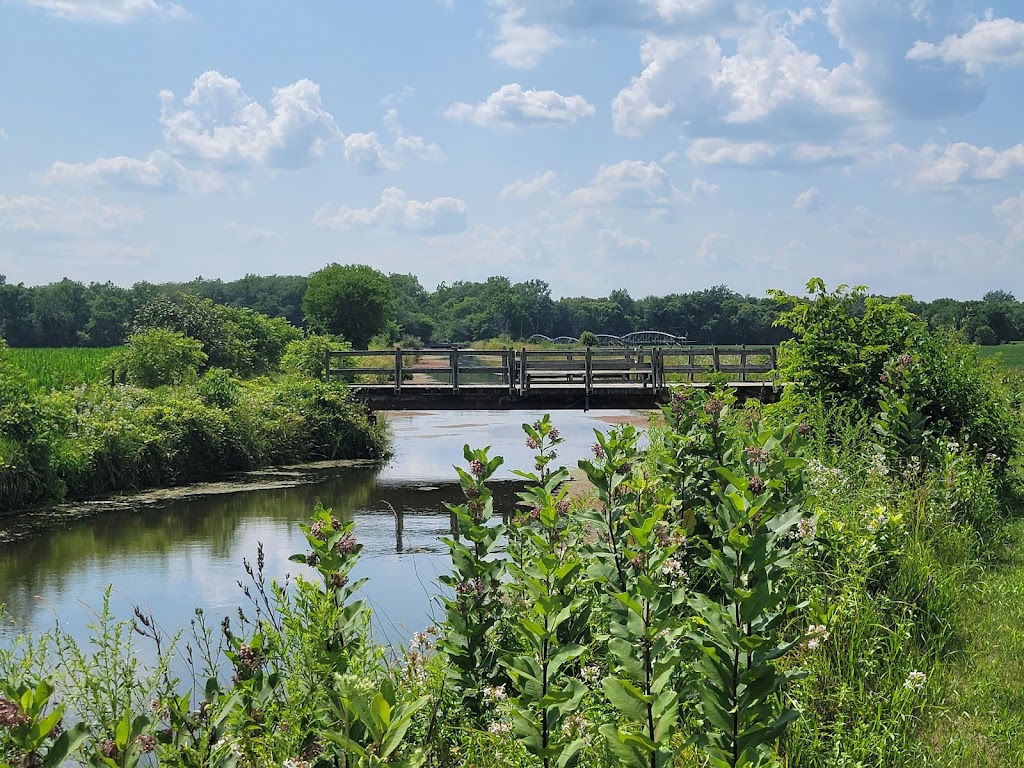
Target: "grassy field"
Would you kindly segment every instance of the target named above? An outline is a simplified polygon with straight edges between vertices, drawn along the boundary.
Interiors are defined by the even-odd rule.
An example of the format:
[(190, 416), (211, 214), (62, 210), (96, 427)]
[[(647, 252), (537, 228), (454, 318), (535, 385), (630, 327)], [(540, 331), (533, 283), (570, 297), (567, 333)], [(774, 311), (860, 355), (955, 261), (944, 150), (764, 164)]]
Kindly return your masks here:
[(1014, 342), (1008, 344), (989, 346), (980, 346), (980, 352), (982, 357), (996, 357), (1000, 360), (1000, 365), (1007, 368), (1024, 368), (1024, 342)]
[(79, 385), (85, 383), (97, 383), (109, 381), (111, 374), (109, 359), (116, 348), (11, 348), (6, 351), (10, 361), (24, 370), (40, 390), (45, 391)]

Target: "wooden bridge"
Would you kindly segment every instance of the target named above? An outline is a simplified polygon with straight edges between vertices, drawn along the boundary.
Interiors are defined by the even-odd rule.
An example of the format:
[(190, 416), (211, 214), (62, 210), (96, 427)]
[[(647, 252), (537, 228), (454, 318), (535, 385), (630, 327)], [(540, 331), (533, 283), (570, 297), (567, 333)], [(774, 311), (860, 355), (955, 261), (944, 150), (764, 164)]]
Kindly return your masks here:
[(753, 396), (763, 401), (776, 401), (780, 390), (775, 381), (776, 347), (767, 346), (691, 346), (680, 348), (620, 348), (594, 347), (554, 350), (507, 349), (503, 350), (445, 349), (405, 350), (345, 350), (326, 353), (326, 378), (348, 381), (358, 397), (375, 410), (643, 409), (652, 408), (668, 401), (673, 386), (707, 387), (712, 374), (724, 374), (741, 399)]

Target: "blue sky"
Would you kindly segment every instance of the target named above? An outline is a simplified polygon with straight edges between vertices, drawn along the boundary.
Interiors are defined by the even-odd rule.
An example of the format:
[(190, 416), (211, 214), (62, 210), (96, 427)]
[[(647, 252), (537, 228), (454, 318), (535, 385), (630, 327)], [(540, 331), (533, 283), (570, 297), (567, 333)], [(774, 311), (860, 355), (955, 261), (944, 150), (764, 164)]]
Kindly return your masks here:
[(413, 272), (427, 286), (499, 275), (547, 280), (554, 296), (603, 296), (621, 287), (637, 298), (722, 285), (756, 296), (770, 286), (798, 292), (810, 276), (923, 298), (976, 298), (996, 287), (1024, 296), (1024, 8), (1018, 0), (822, 0), (812, 3), (740, 0), (435, 0), (258, 2), (169, 0), (0, 0), (0, 275), (30, 285), (72, 279), (122, 284), (269, 274), (309, 274), (331, 262), (369, 264), (385, 272)]

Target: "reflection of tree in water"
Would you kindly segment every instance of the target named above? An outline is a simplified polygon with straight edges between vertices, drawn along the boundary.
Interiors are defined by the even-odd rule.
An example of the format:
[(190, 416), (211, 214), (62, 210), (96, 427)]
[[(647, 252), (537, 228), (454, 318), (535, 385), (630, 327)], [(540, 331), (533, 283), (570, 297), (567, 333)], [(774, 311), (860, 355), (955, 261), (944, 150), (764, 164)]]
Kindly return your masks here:
[(377, 469), (350, 469), (319, 483), (276, 489), (238, 492), (170, 502), (137, 510), (107, 513), (69, 523), (63, 528), (46, 530), (28, 538), (0, 546), (0, 603), (5, 603), (8, 616), (16, 621), (32, 615), (39, 605), (36, 596), (71, 591), (79, 575), (97, 562), (126, 557), (137, 558), (149, 556), (164, 566), (185, 550), (221, 560), (237, 549), (239, 532), (246, 521), (279, 522), (288, 528), (307, 519), (318, 500), (346, 518), (367, 505), (373, 491)]
[[(39, 605), (36, 595), (73, 594), (83, 573), (100, 563), (149, 557), (153, 567), (168, 569), (179, 558), (188, 557), (224, 560), (239, 550), (246, 523), (276, 523), (288, 530), (307, 520), (317, 502), (333, 509), (336, 516), (348, 520), (358, 514), (378, 517), (381, 528), (393, 529), (395, 521), (392, 509), (405, 516), (434, 515), (448, 517), (444, 502), (459, 503), (462, 499), (458, 484), (377, 484), (378, 469), (358, 468), (327, 476), (321, 482), (285, 488), (233, 493), (171, 502), (139, 510), (108, 513), (67, 524), (10, 544), (0, 545), (0, 603), (5, 603), (9, 620), (24, 622), (37, 613)], [(494, 483), (495, 513), (506, 514), (514, 508), (521, 482)], [(253, 560), (255, 551), (243, 554)]]

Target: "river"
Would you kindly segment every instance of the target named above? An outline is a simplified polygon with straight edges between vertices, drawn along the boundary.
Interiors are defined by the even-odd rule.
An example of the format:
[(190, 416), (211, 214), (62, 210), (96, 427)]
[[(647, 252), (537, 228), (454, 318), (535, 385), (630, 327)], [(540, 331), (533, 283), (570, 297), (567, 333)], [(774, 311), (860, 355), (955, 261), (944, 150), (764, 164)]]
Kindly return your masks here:
[[(7, 605), (0, 629), (0, 643), (20, 633), (44, 631), (59, 623), (62, 630), (79, 639), (88, 636), (88, 626), (108, 584), (112, 589), (111, 604), (116, 616), (130, 619), (136, 605), (152, 613), (168, 634), (187, 627), (197, 607), (203, 608), (212, 623), (247, 603), (237, 582), (247, 583), (243, 557), (255, 564), (258, 544), (263, 543), (266, 576), (280, 580), (308, 569), (287, 560), (291, 554), (307, 551), (298, 523), (306, 521), (317, 501), (333, 509), (338, 517), (355, 520), (355, 535), (365, 548), (354, 575), (370, 577), (363, 593), (374, 609), (374, 630), (381, 637), (400, 642), (439, 616), (437, 576), (448, 568), (447, 548), (438, 539), (449, 532), (449, 518), (443, 503), (462, 499), (452, 464), (463, 465), (463, 445), (491, 446), (491, 454), (506, 458), (493, 483), (498, 509), (512, 510), (519, 486), (511, 470), (532, 467), (532, 452), (526, 447), (520, 423), (537, 419), (540, 414), (501, 411), (387, 413), (395, 455), (385, 466), (324, 470), (315, 481), (290, 487), (243, 491), (177, 500), (90, 516), (0, 546), (0, 602)], [(574, 469), (577, 460), (589, 455), (595, 429), (605, 431), (611, 422), (629, 419), (642, 424), (646, 416), (638, 412), (564, 412), (556, 412), (551, 419), (566, 440), (560, 447), (558, 463)], [(403, 515), (404, 531), (397, 537), (393, 509)]]

